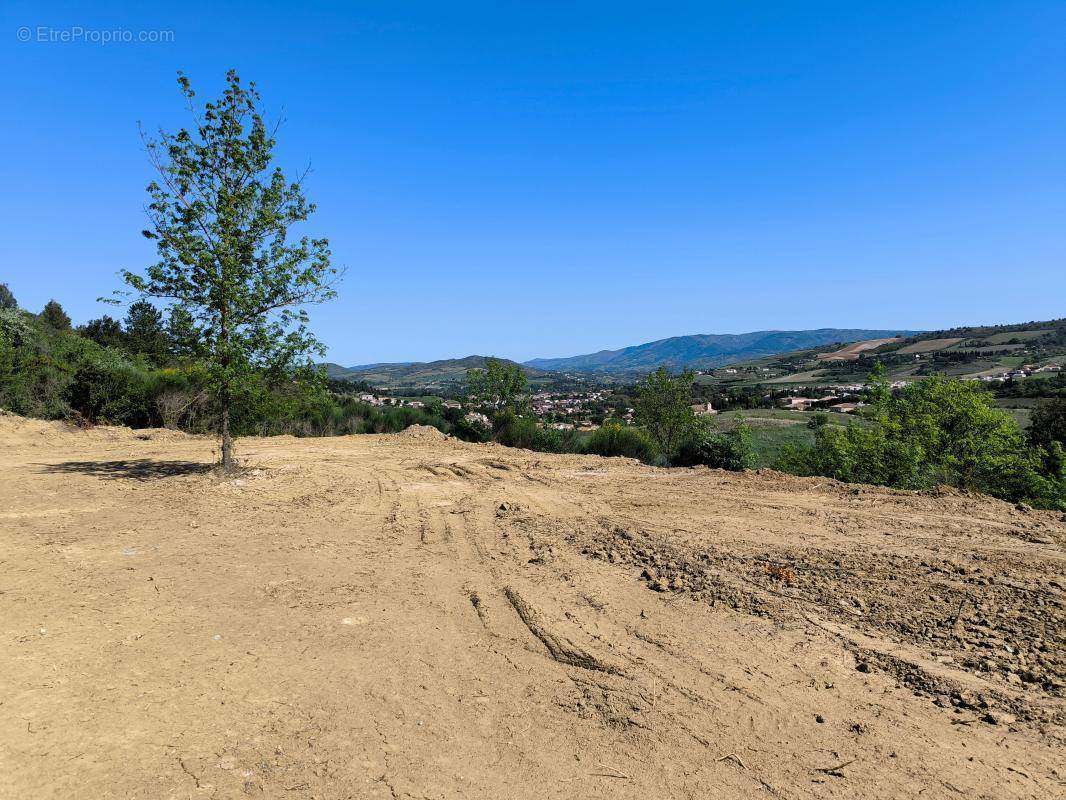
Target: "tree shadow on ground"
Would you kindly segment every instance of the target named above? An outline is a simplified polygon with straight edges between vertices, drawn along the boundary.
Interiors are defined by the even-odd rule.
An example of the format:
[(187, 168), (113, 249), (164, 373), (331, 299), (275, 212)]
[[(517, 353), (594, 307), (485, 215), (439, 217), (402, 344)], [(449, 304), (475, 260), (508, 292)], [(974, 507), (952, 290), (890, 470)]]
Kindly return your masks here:
[(146, 481), (186, 475), (205, 474), (211, 471), (216, 465), (186, 461), (164, 461), (149, 459), (128, 459), (105, 461), (71, 461), (54, 464), (41, 465), (44, 472), (56, 474), (69, 473), (79, 473), (112, 480), (127, 479)]

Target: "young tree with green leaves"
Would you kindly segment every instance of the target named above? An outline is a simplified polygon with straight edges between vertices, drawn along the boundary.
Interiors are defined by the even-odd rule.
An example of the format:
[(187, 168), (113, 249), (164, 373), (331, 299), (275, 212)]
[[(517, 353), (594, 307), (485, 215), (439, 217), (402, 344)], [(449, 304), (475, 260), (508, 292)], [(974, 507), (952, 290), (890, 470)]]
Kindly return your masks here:
[(470, 394), (480, 403), (490, 406), (498, 412), (509, 411), (517, 413), (524, 407), (526, 400), (523, 393), (527, 385), (527, 376), (517, 364), (490, 357), (485, 359), (485, 367), (481, 369), (471, 369), (467, 371), (467, 381)]
[(280, 168), (271, 165), (277, 125), (268, 130), (260, 110), (260, 96), (253, 83), (243, 85), (235, 71), (228, 72), (222, 97), (198, 109), (190, 81), (180, 72), (178, 81), (192, 117), (192, 126), (171, 134), (160, 130), (157, 138), (143, 137), (150, 160), (160, 177), (148, 185), (150, 226), (143, 234), (156, 243), (159, 260), (140, 274), (124, 271), (124, 282), (141, 297), (156, 299), (180, 310), (193, 357), (204, 364), (218, 402), (222, 468), (230, 471), (234, 466), (231, 415), (235, 401), (266, 377), (290, 383), (311, 378), (310, 355), (324, 350), (309, 330), (305, 306), (332, 299), (338, 274), (331, 266), (328, 239), (303, 237), (294, 241), (288, 238), (290, 226), (307, 220), (316, 208), (303, 196), (303, 176), (290, 183)]
[(645, 377), (638, 385), (638, 397), (636, 403), (637, 422), (646, 428), (663, 454), (672, 458), (680, 445), (696, 428), (698, 419), (692, 410), (692, 388), (696, 375), (688, 369), (674, 376), (664, 366)]

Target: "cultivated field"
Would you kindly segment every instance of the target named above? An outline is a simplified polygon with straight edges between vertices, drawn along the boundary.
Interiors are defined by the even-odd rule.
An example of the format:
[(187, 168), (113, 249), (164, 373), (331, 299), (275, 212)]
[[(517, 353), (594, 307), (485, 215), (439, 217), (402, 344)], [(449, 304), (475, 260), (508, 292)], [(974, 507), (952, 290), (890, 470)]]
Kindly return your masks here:
[(240, 440), (239, 453), (252, 468), (237, 479), (209, 473), (213, 442), (166, 431), (74, 430), (61, 425), (0, 416), (0, 797), (7, 798), (692, 798), (1047, 798), (1063, 796), (1065, 524), (1061, 516), (949, 491), (920, 495), (775, 474), (653, 469), (622, 459), (547, 455), (447, 440), (431, 429), (390, 436)]
[(889, 343), (900, 341), (900, 337), (889, 337), (862, 341), (849, 344), (833, 352), (818, 354), (816, 360), (825, 361), (846, 361), (857, 360), (862, 352), (873, 349)]
[(949, 338), (929, 339), (919, 341), (900, 349), (898, 352), (902, 354), (921, 354), (949, 348), (965, 340), (960, 337)]

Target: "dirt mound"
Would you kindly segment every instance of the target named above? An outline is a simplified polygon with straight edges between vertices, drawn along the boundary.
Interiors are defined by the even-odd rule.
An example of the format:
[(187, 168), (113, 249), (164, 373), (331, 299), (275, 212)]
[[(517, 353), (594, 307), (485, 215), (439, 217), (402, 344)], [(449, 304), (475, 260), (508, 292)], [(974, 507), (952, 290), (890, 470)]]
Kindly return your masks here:
[(212, 473), (214, 441), (165, 432), (92, 429), (0, 417), (0, 621), (0, 685), (0, 796), (44, 798), (197, 797), (375, 798), (918, 797), (1031, 798), (1061, 794), (1066, 616), (1066, 526), (1060, 516), (952, 491), (922, 494), (762, 473), (653, 469), (630, 460), (551, 455), (459, 442), (421, 425), (395, 436), (241, 439), (237, 456), (257, 468), (225, 482)]
[(435, 427), (419, 424), (415, 424), (406, 428), (400, 435), (406, 437), (420, 440), (433, 441), (443, 441), (448, 439), (448, 436)]
[(131, 429), (123, 426), (97, 425), (79, 425), (72, 422), (31, 419), (0, 410), (0, 441), (42, 445), (49, 445), (65, 441), (75, 442), (166, 441), (180, 441), (195, 437), (183, 432), (164, 428)]

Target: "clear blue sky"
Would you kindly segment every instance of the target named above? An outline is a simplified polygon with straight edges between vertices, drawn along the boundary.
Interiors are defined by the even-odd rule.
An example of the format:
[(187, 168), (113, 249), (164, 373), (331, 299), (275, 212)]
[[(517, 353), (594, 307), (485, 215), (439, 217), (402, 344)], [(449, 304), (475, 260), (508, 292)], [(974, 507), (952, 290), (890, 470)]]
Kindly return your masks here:
[[(517, 358), (569, 355), (681, 334), (834, 326), (932, 328), (1066, 316), (1066, 2), (877, 2), (509, 3), (344, 2), (306, 6), (276, 2), (46, 3), (6, 0), (2, 11), (2, 193), (0, 197), (0, 278), (33, 310), (55, 296), (79, 323), (108, 310), (93, 301), (118, 286), (116, 270), (150, 264), (153, 250), (140, 236), (149, 171), (136, 126), (175, 128), (186, 121), (174, 74), (183, 68), (203, 97), (215, 96), (229, 66), (259, 83), (269, 109), (288, 118), (280, 137), (280, 163), (291, 171), (313, 164), (308, 193), (320, 208), (306, 231), (327, 235), (348, 276), (335, 303), (312, 311), (315, 329), (341, 364), (491, 354)], [(75, 28), (174, 31), (172, 44), (39, 42), (40, 29)]]

